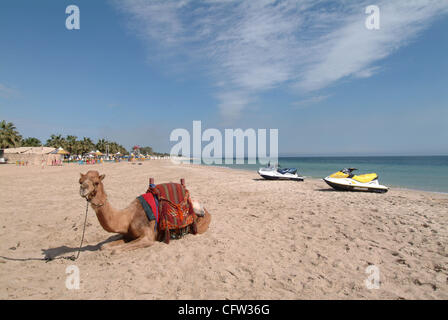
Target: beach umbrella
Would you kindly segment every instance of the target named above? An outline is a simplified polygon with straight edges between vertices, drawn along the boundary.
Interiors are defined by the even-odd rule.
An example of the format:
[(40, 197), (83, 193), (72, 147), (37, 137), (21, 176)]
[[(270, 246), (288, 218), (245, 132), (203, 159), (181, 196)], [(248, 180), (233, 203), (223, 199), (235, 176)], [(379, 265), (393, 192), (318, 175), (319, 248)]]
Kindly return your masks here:
[(64, 155), (69, 154), (71, 153), (65, 150), (61, 147), (60, 147), (53, 152), (55, 154), (60, 154)]
[(100, 156), (104, 154), (102, 153), (101, 153), (98, 149), (97, 151), (93, 153), (98, 156)]

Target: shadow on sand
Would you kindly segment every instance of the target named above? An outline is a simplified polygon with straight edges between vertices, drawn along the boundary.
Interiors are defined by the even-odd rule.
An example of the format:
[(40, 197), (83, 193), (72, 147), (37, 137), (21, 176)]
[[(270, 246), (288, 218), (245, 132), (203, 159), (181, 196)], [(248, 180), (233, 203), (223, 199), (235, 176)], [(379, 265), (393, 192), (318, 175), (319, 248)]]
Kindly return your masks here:
[(93, 245), (87, 245), (79, 249), (79, 247), (72, 247), (62, 246), (54, 248), (44, 249), (42, 249), (42, 252), (46, 260), (52, 260), (60, 256), (71, 253), (75, 253), (79, 250), (80, 252), (91, 251), (96, 251), (100, 249), (102, 245), (106, 244), (106, 243), (118, 240), (123, 236), (119, 235), (113, 235), (107, 239), (98, 243), (99, 244)]
[(45, 249), (41, 249), (44, 256), (43, 258), (14, 258), (10, 257), (0, 256), (0, 258), (10, 261), (45, 261), (47, 262), (56, 259), (68, 259), (73, 260), (74, 255), (70, 257), (62, 255), (79, 252), (77, 251), (80, 250), (80, 252), (89, 251), (95, 251), (100, 250), (101, 246), (109, 242), (117, 240), (121, 238), (121, 235), (117, 234), (119, 235), (114, 235), (103, 241), (95, 245), (87, 245), (79, 249), (79, 247), (72, 247), (62, 246), (54, 248)]
[[(295, 181), (297, 180), (288, 179), (290, 180), (286, 179), (271, 179), (259, 178), (255, 178), (251, 180), (256, 181), (268, 181), (273, 182), (275, 181), (280, 182), (278, 181), (282, 182), (291, 181)], [(304, 182), (302, 181), (296, 181), (299, 182)]]

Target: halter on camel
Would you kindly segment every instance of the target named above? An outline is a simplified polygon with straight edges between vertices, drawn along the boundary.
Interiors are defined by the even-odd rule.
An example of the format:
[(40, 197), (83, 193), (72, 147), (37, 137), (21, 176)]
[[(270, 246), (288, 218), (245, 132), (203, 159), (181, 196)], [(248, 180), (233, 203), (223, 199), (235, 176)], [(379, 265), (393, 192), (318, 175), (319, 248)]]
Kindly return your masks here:
[(104, 206), (107, 201), (107, 195), (106, 198), (102, 204), (97, 204), (92, 201), (95, 196), (96, 196), (97, 192), (97, 188), (99, 184), (97, 183), (93, 183), (94, 187), (93, 191), (89, 193), (86, 197), (87, 202), (90, 203), (94, 206), (98, 208)]

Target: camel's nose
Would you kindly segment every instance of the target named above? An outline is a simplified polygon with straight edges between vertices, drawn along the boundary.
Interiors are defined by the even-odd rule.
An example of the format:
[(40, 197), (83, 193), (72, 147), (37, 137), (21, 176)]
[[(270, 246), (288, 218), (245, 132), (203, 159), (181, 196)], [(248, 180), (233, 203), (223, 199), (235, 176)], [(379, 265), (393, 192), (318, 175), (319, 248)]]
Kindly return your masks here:
[(87, 189), (85, 185), (83, 183), (80, 187), (80, 195), (81, 197), (85, 197), (86, 195), (86, 189)]

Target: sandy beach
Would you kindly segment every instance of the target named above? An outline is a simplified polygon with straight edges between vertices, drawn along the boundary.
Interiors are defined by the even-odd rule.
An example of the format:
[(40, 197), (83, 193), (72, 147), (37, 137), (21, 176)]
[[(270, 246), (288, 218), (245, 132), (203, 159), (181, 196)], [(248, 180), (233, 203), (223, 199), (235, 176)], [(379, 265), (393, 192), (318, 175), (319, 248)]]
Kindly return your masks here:
[[(387, 194), (333, 191), (322, 180), (307, 179), (303, 182), (261, 180), (257, 173), (224, 168), (174, 164), (167, 160), (152, 160), (139, 165), (126, 162), (113, 164), (52, 167), (1, 165), (0, 170), (0, 257), (0, 299), (448, 299), (448, 195), (392, 188)], [(193, 198), (202, 202), (212, 215), (210, 229), (203, 235), (188, 235), (169, 244), (157, 243), (153, 247), (117, 254), (99, 250), (100, 244), (114, 235), (104, 231), (90, 207), (83, 249), (77, 261), (58, 259), (48, 262), (36, 260), (21, 261), (13, 259), (42, 258), (47, 254), (53, 257), (75, 254), (81, 239), (86, 203), (79, 195), (79, 173), (91, 169), (106, 174), (104, 186), (112, 205), (121, 209), (146, 190), (149, 177), (154, 177), (156, 183), (175, 181), (184, 178)], [(74, 264), (80, 269), (80, 290), (67, 290), (66, 285), (66, 267)], [(380, 272), (380, 289), (368, 289), (364, 283), (368, 276), (365, 269), (370, 265), (376, 266)]]

